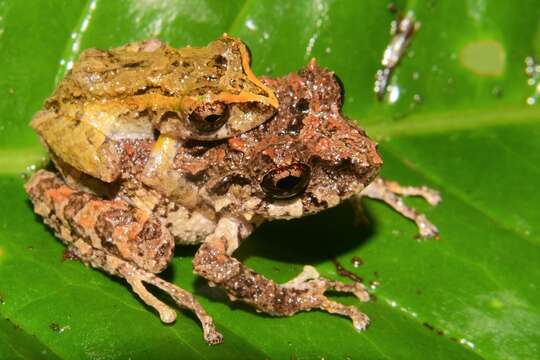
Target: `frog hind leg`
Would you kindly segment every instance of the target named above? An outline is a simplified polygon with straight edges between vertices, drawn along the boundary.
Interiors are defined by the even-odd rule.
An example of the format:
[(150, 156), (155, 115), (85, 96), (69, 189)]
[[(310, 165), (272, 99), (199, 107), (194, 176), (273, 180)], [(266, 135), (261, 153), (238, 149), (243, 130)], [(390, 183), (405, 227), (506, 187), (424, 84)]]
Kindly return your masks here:
[[(437, 227), (427, 219), (425, 215), (406, 205), (403, 200), (403, 196), (419, 196), (423, 198), (430, 204), (435, 206), (441, 202), (441, 197), (438, 192), (425, 186), (418, 187), (402, 186), (397, 182), (385, 180), (379, 177), (375, 180), (359, 194), (355, 195), (355, 199), (359, 200), (362, 196), (382, 201), (386, 203), (403, 216), (415, 222), (421, 238), (439, 238), (439, 233)], [(360, 205), (358, 200), (357, 204)]]
[(131, 286), (134, 292), (148, 305), (157, 310), (160, 315), (161, 320), (165, 323), (171, 323), (175, 321), (176, 317), (176, 312), (168, 306), (159, 300), (147, 290), (143, 283), (150, 284), (169, 294), (179, 307), (193, 311), (201, 323), (203, 328), (204, 338), (209, 344), (220, 344), (223, 340), (223, 336), (215, 327), (213, 320), (206, 312), (193, 296), (192, 294), (171, 283), (165, 281), (155, 275), (124, 260), (92, 247), (82, 240), (79, 239), (70, 246), (70, 251), (85, 262), (93, 267), (124, 278)]
[(258, 310), (274, 316), (289, 316), (301, 311), (317, 309), (349, 317), (358, 331), (365, 329), (369, 322), (368, 317), (353, 306), (347, 306), (328, 299), (324, 294), (328, 290), (353, 294), (362, 301), (369, 301), (369, 295), (361, 283), (347, 284), (322, 278), (313, 266), (306, 266), (301, 274), (285, 284), (278, 284), (253, 271), (231, 256), (233, 251), (237, 249), (240, 240), (246, 237), (250, 231), (248, 226), (239, 221), (232, 219), (221, 219), (214, 234), (210, 235), (201, 246), (193, 259), (194, 271), (209, 280), (211, 286), (218, 286), (224, 289), (232, 300), (240, 300), (253, 306)]
[(190, 293), (152, 274), (161, 271), (169, 262), (174, 245), (172, 237), (156, 218), (145, 214), (140, 210), (132, 207), (120, 200), (102, 200), (90, 194), (74, 190), (67, 186), (57, 174), (42, 170), (37, 172), (25, 186), (27, 192), (34, 205), (35, 212), (43, 217), (46, 224), (50, 226), (68, 247), (69, 252), (75, 255), (85, 263), (113, 275), (125, 278), (135, 292), (148, 305), (157, 310), (163, 322), (168, 323), (175, 321), (176, 313), (147, 290), (143, 283), (151, 284), (169, 294), (179, 306), (193, 311), (202, 323), (205, 340), (212, 344), (221, 343), (222, 335), (215, 329), (212, 319)]

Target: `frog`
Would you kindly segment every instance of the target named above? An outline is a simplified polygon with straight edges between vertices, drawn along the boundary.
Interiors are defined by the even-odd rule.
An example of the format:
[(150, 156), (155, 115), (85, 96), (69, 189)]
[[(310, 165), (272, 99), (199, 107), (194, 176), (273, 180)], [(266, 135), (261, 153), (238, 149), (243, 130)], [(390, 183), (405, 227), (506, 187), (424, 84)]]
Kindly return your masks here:
[(360, 282), (347, 283), (322, 277), (314, 266), (306, 265), (302, 272), (288, 282), (280, 284), (246, 266), (234, 256), (235, 251), (263, 223), (313, 215), (347, 201), (357, 203), (364, 197), (381, 200), (415, 223), (421, 237), (438, 237), (438, 229), (425, 216), (405, 204), (403, 196), (421, 196), (434, 206), (441, 200), (439, 193), (427, 187), (406, 187), (379, 177), (383, 162), (375, 143), (356, 122), (342, 115), (343, 89), (335, 74), (311, 61), (297, 72), (275, 78), (260, 78), (274, 92), (279, 104), (275, 115), (252, 129), (227, 138), (216, 140), (184, 139), (156, 132), (153, 139), (125, 139), (118, 142), (123, 174), (113, 185), (94, 178), (102, 186), (90, 186), (88, 182), (67, 181), (67, 174), (79, 171), (65, 164), (62, 171), (40, 170), (24, 185), (35, 211), (66, 245), (69, 252), (90, 266), (125, 280), (142, 301), (154, 309), (165, 324), (176, 320), (175, 310), (148, 291), (145, 285), (153, 285), (170, 296), (179, 307), (193, 311), (201, 324), (204, 338), (209, 344), (218, 344), (224, 340), (212, 319), (191, 293), (157, 276), (170, 264), (176, 245), (198, 245), (192, 260), (194, 273), (206, 279), (210, 286), (222, 289), (232, 301), (241, 301), (270, 316), (290, 316), (302, 311), (319, 310), (349, 318), (357, 332), (366, 329), (370, 319), (354, 305), (345, 305), (326, 296), (327, 291), (348, 293), (364, 303), (370, 299), (368, 289)]
[(251, 56), (247, 47), (241, 40), (225, 35), (204, 47), (185, 47), (176, 49), (157, 39), (135, 42), (107, 50), (93, 48), (85, 50), (67, 73), (54, 92), (45, 102), (43, 109), (33, 118), (32, 125), (49, 148), (66, 163), (84, 173), (110, 183), (120, 175), (117, 152), (118, 142), (124, 139), (152, 139), (154, 130), (176, 138), (205, 140), (226, 138), (246, 131), (265, 121), (276, 112), (278, 104), (274, 93), (253, 74), (250, 66)]

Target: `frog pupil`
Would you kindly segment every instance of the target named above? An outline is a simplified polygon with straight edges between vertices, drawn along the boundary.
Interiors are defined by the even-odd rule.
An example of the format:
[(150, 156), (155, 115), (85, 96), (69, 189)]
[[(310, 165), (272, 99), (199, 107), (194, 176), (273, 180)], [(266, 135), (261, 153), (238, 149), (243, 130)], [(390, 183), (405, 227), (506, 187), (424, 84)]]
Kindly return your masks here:
[(189, 120), (193, 127), (200, 132), (208, 132), (215, 131), (222, 127), (227, 121), (228, 116), (229, 112), (227, 105), (220, 103), (216, 103), (212, 104), (205, 104), (200, 106), (193, 111), (189, 116)]
[(285, 191), (293, 189), (299, 182), (301, 178), (296, 176), (292, 176), (290, 175), (286, 177), (278, 180), (276, 184), (276, 187)]
[(208, 116), (204, 119), (206, 122), (213, 123), (219, 120), (222, 116), (222, 115), (213, 114)]
[(297, 163), (288, 166), (276, 168), (265, 174), (261, 183), (261, 187), (269, 199), (290, 199), (302, 193), (306, 188), (310, 179), (310, 167), (301, 163)]

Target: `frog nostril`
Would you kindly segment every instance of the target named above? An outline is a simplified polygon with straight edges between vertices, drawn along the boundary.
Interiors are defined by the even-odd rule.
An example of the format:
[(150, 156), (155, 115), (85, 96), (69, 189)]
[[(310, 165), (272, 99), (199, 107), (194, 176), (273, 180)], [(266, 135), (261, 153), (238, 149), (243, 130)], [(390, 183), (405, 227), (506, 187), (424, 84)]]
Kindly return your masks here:
[(309, 100), (305, 98), (301, 98), (293, 107), (292, 111), (295, 115), (292, 120), (289, 124), (287, 129), (290, 133), (294, 135), (298, 135), (303, 127), (303, 121), (306, 116), (309, 112), (310, 106)]
[(295, 105), (296, 112), (305, 113), (309, 110), (310, 106), (309, 101), (305, 98), (301, 98)]
[(226, 69), (228, 64), (227, 60), (224, 56), (220, 55), (218, 55), (213, 58), (216, 67), (221, 68), (225, 70)]

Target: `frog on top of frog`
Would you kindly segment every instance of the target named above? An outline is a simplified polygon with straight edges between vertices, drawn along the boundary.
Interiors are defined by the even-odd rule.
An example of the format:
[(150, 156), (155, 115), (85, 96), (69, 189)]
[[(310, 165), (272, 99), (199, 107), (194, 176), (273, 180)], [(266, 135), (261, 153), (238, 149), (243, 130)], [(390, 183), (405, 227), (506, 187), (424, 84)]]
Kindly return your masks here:
[(193, 259), (193, 271), (225, 291), (232, 300), (241, 300), (270, 315), (287, 316), (304, 310), (317, 309), (350, 317), (356, 330), (364, 330), (369, 318), (354, 306), (347, 306), (325, 297), (328, 290), (353, 294), (363, 302), (370, 298), (362, 283), (347, 284), (321, 277), (315, 268), (308, 265), (300, 275), (282, 285), (255, 272), (233, 257), (233, 252), (264, 221), (297, 218), (322, 211), (350, 198), (356, 201), (364, 196), (382, 200), (416, 223), (422, 237), (437, 237), (437, 229), (424, 215), (405, 205), (401, 196), (422, 196), (433, 205), (441, 201), (438, 193), (426, 187), (405, 187), (378, 177), (382, 162), (374, 142), (354, 122), (342, 116), (342, 88), (332, 72), (317, 65), (314, 60), (299, 71), (279, 78), (255, 78), (249, 67), (249, 55), (243, 42), (226, 35), (206, 47), (174, 49), (156, 40), (134, 43), (107, 51), (92, 49), (86, 51), (32, 121), (58, 171), (39, 170), (25, 186), (36, 211), (67, 246), (69, 251), (86, 264), (125, 279), (140, 298), (158, 312), (163, 323), (176, 320), (176, 312), (148, 291), (144, 284), (150, 284), (169, 294), (179, 306), (193, 311), (202, 323), (205, 341), (212, 344), (220, 343), (222, 338), (211, 317), (189, 292), (156, 276), (171, 262), (175, 244), (201, 244)]

